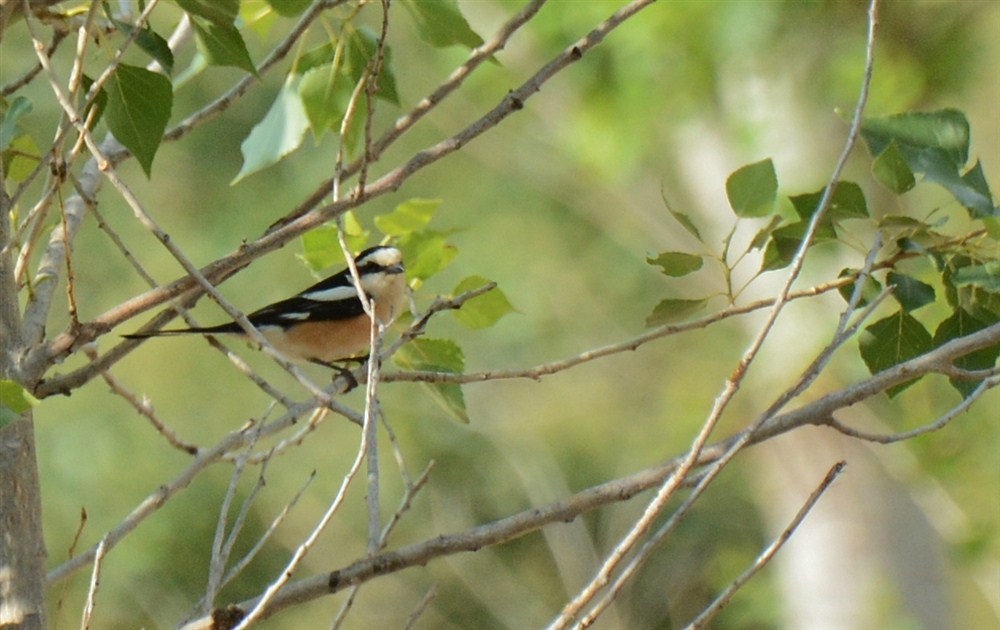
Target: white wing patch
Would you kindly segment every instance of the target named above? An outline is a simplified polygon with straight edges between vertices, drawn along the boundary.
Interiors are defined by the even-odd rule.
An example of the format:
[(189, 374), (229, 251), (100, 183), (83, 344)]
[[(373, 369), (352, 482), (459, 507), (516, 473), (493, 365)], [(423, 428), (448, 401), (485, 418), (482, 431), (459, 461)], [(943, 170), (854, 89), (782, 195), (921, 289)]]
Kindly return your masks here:
[(302, 293), (300, 297), (321, 302), (333, 302), (342, 300), (357, 299), (357, 289), (353, 286), (341, 286), (333, 288)]

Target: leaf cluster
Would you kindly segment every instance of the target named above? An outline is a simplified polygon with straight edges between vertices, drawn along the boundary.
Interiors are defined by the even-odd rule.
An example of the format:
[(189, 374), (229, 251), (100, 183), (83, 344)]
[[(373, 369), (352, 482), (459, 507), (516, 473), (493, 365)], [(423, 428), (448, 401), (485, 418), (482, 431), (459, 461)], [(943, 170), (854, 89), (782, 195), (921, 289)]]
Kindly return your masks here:
[[(950, 219), (932, 211), (927, 217), (873, 212), (860, 184), (841, 180), (830, 189), (790, 196), (791, 216), (779, 212), (779, 185), (773, 162), (767, 159), (738, 168), (726, 180), (726, 192), (736, 221), (767, 220), (745, 251), (734, 257), (729, 250), (732, 231), (725, 241), (720, 255), (669, 251), (647, 258), (667, 276), (675, 279), (701, 270), (704, 257), (715, 258), (723, 272), (724, 294), (733, 302), (739, 294), (730, 284), (732, 269), (753, 250), (760, 250), (760, 267), (755, 276), (787, 267), (798, 254), (813, 222), (817, 222), (809, 246), (821, 243), (844, 248), (850, 234), (864, 227), (880, 231), (882, 246), (872, 270), (845, 269), (840, 272), (840, 293), (851, 308), (864, 307), (884, 291), (891, 291), (897, 307), (893, 313), (867, 326), (860, 342), (861, 358), (874, 374), (1000, 321), (1000, 214), (978, 161), (969, 166), (970, 126), (962, 113), (951, 109), (924, 113), (909, 113), (866, 119), (860, 130), (872, 157), (872, 178), (895, 195), (905, 194), (920, 182), (941, 185), (964, 211), (966, 230), (958, 235), (943, 231)], [(693, 298), (670, 297), (658, 303), (646, 321), (648, 326), (658, 326), (689, 318), (703, 308), (712, 296)], [(968, 372), (993, 366), (1000, 348), (990, 347), (962, 358), (957, 367)], [(934, 303), (947, 313), (932, 331), (912, 313)], [(668, 206), (669, 212), (690, 235), (710, 249), (691, 217)], [(934, 277), (920, 279), (912, 272), (914, 258), (929, 261)], [(975, 382), (953, 377), (950, 383), (965, 396), (972, 392)], [(889, 396), (897, 394), (915, 381), (889, 389)]]

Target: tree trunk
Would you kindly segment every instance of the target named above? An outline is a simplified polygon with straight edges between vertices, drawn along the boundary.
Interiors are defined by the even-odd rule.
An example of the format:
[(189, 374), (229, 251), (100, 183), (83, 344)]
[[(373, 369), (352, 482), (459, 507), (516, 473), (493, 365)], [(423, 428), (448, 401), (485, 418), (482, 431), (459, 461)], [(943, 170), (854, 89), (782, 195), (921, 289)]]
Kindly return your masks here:
[(40, 491), (32, 415), (29, 410), (22, 417), (0, 429), (0, 628), (39, 629), (45, 627), (45, 551), (43, 535)]

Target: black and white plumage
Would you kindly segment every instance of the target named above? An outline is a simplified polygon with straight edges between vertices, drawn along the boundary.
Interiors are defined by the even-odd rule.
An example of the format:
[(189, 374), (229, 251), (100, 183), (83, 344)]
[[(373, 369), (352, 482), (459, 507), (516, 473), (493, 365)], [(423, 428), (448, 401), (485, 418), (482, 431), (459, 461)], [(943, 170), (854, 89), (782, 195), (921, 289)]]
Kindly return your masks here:
[[(282, 353), (294, 360), (309, 361), (327, 364), (365, 354), (369, 346), (371, 324), (353, 283), (353, 277), (349, 268), (345, 269), (311, 286), (294, 296), (271, 304), (249, 314), (246, 318)], [(363, 251), (354, 258), (362, 288), (374, 305), (375, 316), (381, 324), (388, 325), (403, 311), (406, 301), (406, 281), (400, 250), (389, 246), (376, 246)], [(183, 334), (233, 334), (245, 337), (245, 332), (236, 321), (215, 326), (142, 332), (124, 336), (132, 339)]]

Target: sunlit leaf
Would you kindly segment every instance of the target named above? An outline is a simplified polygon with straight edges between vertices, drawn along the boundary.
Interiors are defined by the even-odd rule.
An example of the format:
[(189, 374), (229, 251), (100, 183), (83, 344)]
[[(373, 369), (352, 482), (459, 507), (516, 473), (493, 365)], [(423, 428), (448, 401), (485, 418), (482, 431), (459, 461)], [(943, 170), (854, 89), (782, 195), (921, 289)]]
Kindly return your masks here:
[(458, 44), (463, 45), (471, 49), (477, 47), (483, 43), (482, 38), (474, 32), (462, 15), (455, 0), (402, 0), (415, 21), (420, 37), (434, 47), (444, 47)]
[(275, 12), (284, 17), (293, 17), (299, 15), (312, 4), (313, 0), (266, 0)]
[[(510, 303), (505, 294), (499, 288), (495, 287), (484, 294), (466, 301), (460, 309), (452, 312), (456, 320), (469, 328), (478, 329), (491, 327), (505, 315), (517, 311)], [(488, 279), (478, 276), (470, 276), (463, 279), (454, 289), (451, 295), (456, 296), (484, 286), (490, 283)]]
[(235, 184), (247, 176), (270, 166), (299, 147), (308, 128), (308, 120), (298, 90), (298, 84), (301, 79), (298, 75), (290, 75), (266, 115), (251, 131), (241, 145), (241, 149), (244, 161), (241, 170), (230, 184)]
[[(900, 310), (896, 313), (876, 322), (865, 329), (865, 333), (860, 339), (860, 349), (861, 355), (870, 372), (875, 374), (928, 352), (932, 349), (932, 338), (920, 322), (904, 311)], [(886, 391), (891, 398), (916, 382), (911, 381), (894, 386)]]
[(654, 307), (653, 312), (646, 318), (645, 326), (650, 327), (687, 320), (704, 308), (707, 303), (707, 299), (664, 299)]
[(443, 203), (443, 199), (424, 199), (415, 198), (406, 201), (396, 206), (392, 212), (375, 217), (376, 227), (386, 235), (402, 237), (423, 229), (429, 224), (438, 208)]
[(40, 150), (32, 137), (23, 133), (15, 138), (6, 151), (0, 152), (0, 157), (3, 161), (5, 169), (5, 174), (10, 181), (19, 183), (23, 181), (34, 171), (40, 160)]
[(10, 380), (0, 380), (0, 429), (14, 421), (22, 414), (32, 407), (38, 405), (39, 401), (19, 384)]
[(703, 266), (703, 260), (701, 256), (680, 252), (665, 252), (653, 257), (647, 257), (647, 263), (651, 265), (659, 266), (663, 274), (674, 277), (680, 277), (698, 270)]
[(20, 126), (17, 122), (24, 116), (31, 112), (32, 108), (31, 100), (23, 96), (17, 96), (8, 104), (0, 101), (0, 105), (3, 109), (0, 119), (0, 151), (6, 150), (10, 145), (16, 136), (21, 135)]
[(731, 207), (737, 216), (745, 218), (762, 217), (770, 215), (774, 210), (778, 186), (776, 174), (772, 160), (768, 159), (744, 166), (731, 174), (726, 180), (726, 191)]
[[(341, 267), (346, 264), (340, 243), (336, 224), (328, 223), (310, 231), (302, 236), (302, 254), (299, 256), (312, 271), (317, 272), (334, 266)], [(346, 212), (343, 218), (345, 237), (349, 249), (354, 252), (360, 251), (368, 243), (370, 235), (360, 224), (352, 212)]]
[(150, 175), (152, 162), (162, 139), (171, 112), (173, 95), (170, 80), (161, 74), (126, 64), (120, 64), (106, 83), (108, 98), (106, 117), (108, 127), (115, 137), (136, 157), (146, 174)]
[[(402, 369), (416, 371), (442, 372), (460, 374), (464, 372), (464, 355), (460, 347), (452, 341), (441, 339), (419, 338), (403, 346), (393, 357), (393, 362)], [(453, 418), (464, 423), (469, 422), (463, 394), (460, 386), (454, 384), (422, 383), (445, 412)]]
[(447, 241), (446, 234), (430, 230), (422, 230), (407, 235), (399, 240), (399, 246), (406, 262), (407, 276), (413, 283), (415, 289), (424, 281), (446, 268), (458, 253), (457, 249)]
[(354, 88), (332, 62), (312, 67), (303, 74), (299, 87), (300, 98), (314, 136), (318, 138), (327, 130), (339, 131)]

